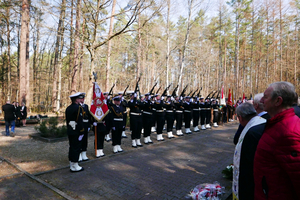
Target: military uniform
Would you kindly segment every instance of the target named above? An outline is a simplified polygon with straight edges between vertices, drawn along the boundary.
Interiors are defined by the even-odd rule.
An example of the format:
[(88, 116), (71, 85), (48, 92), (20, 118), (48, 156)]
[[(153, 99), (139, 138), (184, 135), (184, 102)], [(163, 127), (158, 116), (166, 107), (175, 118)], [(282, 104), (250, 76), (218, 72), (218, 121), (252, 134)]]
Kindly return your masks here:
[(205, 104), (204, 99), (202, 96), (200, 99), (199, 106), (200, 110), (200, 114), (201, 120), (200, 118), (201, 128), (202, 130), (206, 130), (205, 126), (206, 114), (206, 108)]
[(172, 131), (174, 123), (174, 112), (175, 106), (172, 100), (171, 101), (171, 96), (168, 96), (166, 101), (164, 103), (165, 105), (164, 106), (166, 110), (165, 112), (166, 112), (165, 116), (167, 123), (167, 134), (169, 139), (174, 138), (173, 133), (172, 135)]
[[(126, 133), (125, 135), (125, 131), (127, 120), (127, 112), (126, 108), (128, 107), (128, 102), (123, 98), (125, 97), (120, 97), (121, 101), (120, 107), (121, 106), (122, 106), (124, 111), (123, 114), (123, 124), (122, 133), (121, 137), (123, 138), (127, 138)], [(120, 93), (119, 94), (120, 96)]]
[(107, 134), (107, 129), (108, 131), (107, 124), (112, 122), (109, 122), (110, 117), (110, 113), (104, 117), (102, 121), (94, 121), (93, 126), (94, 124), (94, 133), (95, 131), (95, 126), (97, 126), (97, 145), (96, 156), (97, 158), (105, 156), (104, 151), (103, 153), (104, 143), (104, 139)]
[(219, 106), (218, 101), (214, 100), (213, 100), (212, 104), (213, 112), (213, 125), (214, 127), (218, 127), (219, 113)]
[(176, 128), (176, 133), (178, 136), (182, 136), (183, 135), (182, 130), (182, 124), (183, 112), (184, 110), (182, 101), (181, 101), (178, 96), (174, 102), (175, 108), (175, 112)]
[(154, 106), (156, 112), (156, 116), (157, 128), (156, 127), (157, 135), (157, 139), (158, 141), (162, 141), (164, 140), (162, 136), (162, 133), (165, 122), (165, 116), (164, 105), (163, 100), (156, 100), (154, 104), (153, 103), (153, 108)]
[(206, 99), (205, 105), (206, 111), (206, 126), (204, 127), (208, 128), (211, 128), (210, 124), (211, 120), (211, 104), (210, 99)]
[(141, 147), (143, 146), (140, 141), (141, 135), (141, 131), (143, 126), (142, 119), (142, 113), (141, 109), (143, 105), (141, 101), (137, 100), (136, 94), (131, 94), (131, 99), (128, 103), (128, 107), (130, 108), (130, 128), (132, 132), (131, 136), (132, 142), (132, 147), (136, 148), (137, 146)]
[(192, 108), (193, 108), (191, 102), (189, 101), (190, 97), (185, 97), (185, 102), (183, 103), (184, 111), (184, 116), (185, 128), (185, 132), (186, 134), (190, 134), (193, 132), (190, 130), (190, 126), (192, 115), (191, 116)]
[(153, 118), (152, 120), (153, 115), (152, 110), (152, 101), (150, 99), (150, 94), (145, 94), (146, 97), (142, 103), (143, 103), (143, 108), (142, 117), (144, 133), (144, 143), (146, 144), (153, 143), (150, 137), (151, 133), (152, 122)]
[(200, 113), (199, 109), (200, 107), (199, 102), (197, 97), (195, 97), (193, 102), (192, 103), (193, 110), (192, 113), (193, 119), (193, 123), (194, 131), (197, 132), (199, 131), (198, 124), (199, 126), (199, 117)]
[(81, 171), (84, 169), (78, 165), (79, 156), (81, 152), (82, 144), (82, 139), (84, 135), (83, 113), (84, 112), (82, 107), (76, 102), (76, 100), (81, 93), (77, 93), (69, 97), (72, 99), (72, 104), (68, 106), (65, 112), (67, 128), (67, 132), (69, 141), (69, 152), (68, 156), (70, 163), (70, 171), (72, 172), (76, 172)]

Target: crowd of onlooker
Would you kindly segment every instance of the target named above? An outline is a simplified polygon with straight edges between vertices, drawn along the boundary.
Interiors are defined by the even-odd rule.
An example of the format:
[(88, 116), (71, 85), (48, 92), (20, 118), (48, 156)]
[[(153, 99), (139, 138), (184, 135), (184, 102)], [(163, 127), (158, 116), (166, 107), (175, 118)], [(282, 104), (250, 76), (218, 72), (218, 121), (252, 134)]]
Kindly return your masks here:
[[(5, 105), (2, 106), (2, 111), (4, 112), (4, 116), (6, 131), (6, 136), (10, 136), (14, 137), (15, 135), (15, 126), (20, 127), (21, 125), (26, 126), (27, 110), (27, 106), (26, 108), (24, 101), (20, 107), (18, 102), (14, 102), (11, 104), (10, 100), (8, 100)], [(11, 126), (11, 131), (9, 131), (9, 129)]]

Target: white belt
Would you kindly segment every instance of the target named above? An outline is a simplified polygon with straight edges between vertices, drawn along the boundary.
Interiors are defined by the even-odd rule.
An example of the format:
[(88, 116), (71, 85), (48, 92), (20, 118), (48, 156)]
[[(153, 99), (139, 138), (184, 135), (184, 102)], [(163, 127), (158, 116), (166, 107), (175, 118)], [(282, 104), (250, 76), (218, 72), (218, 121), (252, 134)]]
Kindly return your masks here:
[(199, 111), (199, 109), (198, 109), (194, 109), (192, 110)]
[(166, 110), (166, 112), (173, 113), (175, 111), (171, 110)]
[(175, 111), (178, 113), (182, 113), (184, 111), (178, 110)]
[(89, 122), (89, 120), (87, 119), (83, 119), (83, 122)]
[(217, 109), (213, 109), (213, 111), (220, 111)]
[(121, 118), (114, 118), (114, 121), (123, 121), (123, 119)]
[(151, 109), (155, 111), (157, 109), (153, 108)]
[(164, 110), (156, 110), (156, 112), (164, 112)]
[(184, 110), (184, 112), (192, 112), (189, 110)]
[(132, 115), (140, 116), (142, 113), (129, 113)]
[(127, 113), (127, 111), (123, 112), (126, 113)]
[(149, 112), (143, 111), (144, 114), (148, 114), (151, 115), (153, 114)]

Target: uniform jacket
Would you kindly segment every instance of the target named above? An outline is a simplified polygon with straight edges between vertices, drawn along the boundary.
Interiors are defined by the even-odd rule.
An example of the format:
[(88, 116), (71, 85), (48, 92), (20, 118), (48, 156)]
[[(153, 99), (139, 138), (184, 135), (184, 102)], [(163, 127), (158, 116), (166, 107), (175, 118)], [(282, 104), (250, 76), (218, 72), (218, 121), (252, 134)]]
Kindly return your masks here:
[(11, 104), (6, 104), (2, 106), (2, 110), (4, 111), (4, 120), (6, 121), (10, 121), (15, 120), (15, 107)]
[(261, 138), (258, 144), (254, 160), (254, 170), (255, 192), (255, 199), (260, 200), (265, 199), (276, 200), (289, 199), (287, 200), (300, 199), (300, 123), (300, 119), (295, 115), (293, 107), (276, 115), (267, 122), (264, 133)]
[[(80, 135), (84, 133), (83, 116), (83, 108), (79, 105), (75, 103), (72, 103), (72, 104), (68, 106), (65, 112), (66, 118), (67, 127), (67, 131), (68, 135)], [(69, 125), (70, 120), (71, 121), (75, 121), (77, 124), (74, 131), (74, 129)]]

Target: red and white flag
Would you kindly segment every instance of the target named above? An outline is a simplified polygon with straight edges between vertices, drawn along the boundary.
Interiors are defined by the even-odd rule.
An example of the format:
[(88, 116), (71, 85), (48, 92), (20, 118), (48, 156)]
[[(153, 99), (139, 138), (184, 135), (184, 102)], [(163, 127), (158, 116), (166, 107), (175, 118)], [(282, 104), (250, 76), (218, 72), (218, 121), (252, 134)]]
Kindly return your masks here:
[(105, 99), (101, 90), (98, 84), (95, 81), (93, 88), (93, 95), (92, 102), (90, 107), (90, 111), (92, 115), (93, 115), (96, 120), (101, 121), (102, 121), (105, 116), (109, 113), (109, 111), (108, 107), (106, 103), (106, 99)]
[(224, 93), (224, 86), (222, 86), (221, 94), (220, 105), (226, 105)]

